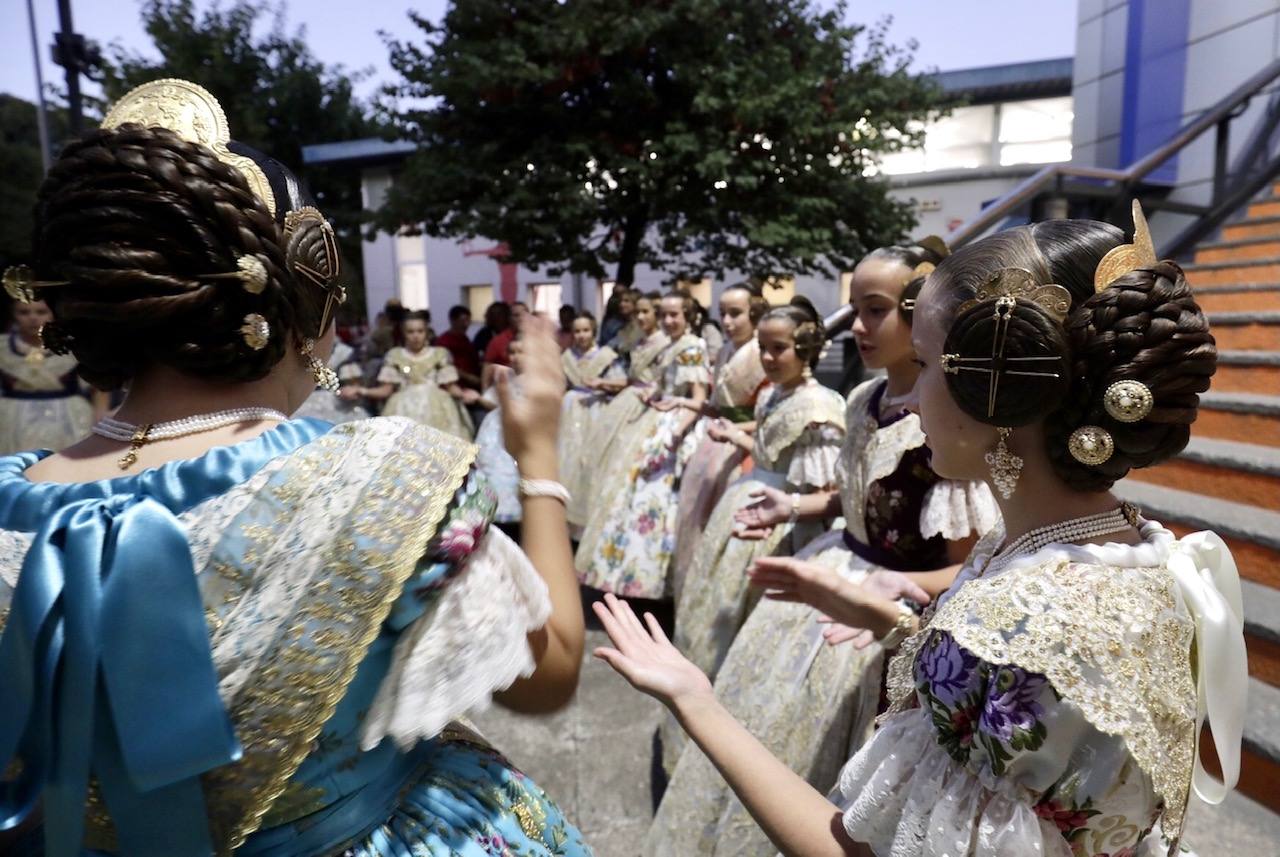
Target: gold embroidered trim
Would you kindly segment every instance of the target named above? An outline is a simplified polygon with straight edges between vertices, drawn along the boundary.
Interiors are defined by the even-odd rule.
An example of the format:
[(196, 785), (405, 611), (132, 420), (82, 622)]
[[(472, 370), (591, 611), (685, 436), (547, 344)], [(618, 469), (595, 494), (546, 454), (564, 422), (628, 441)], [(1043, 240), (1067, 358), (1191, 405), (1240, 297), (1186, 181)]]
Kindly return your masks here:
[(711, 401), (718, 407), (724, 408), (750, 406), (755, 402), (760, 389), (766, 381), (759, 355), (759, 345), (757, 339), (753, 338), (737, 349), (716, 371)]
[[(298, 501), (319, 502), (326, 480), (351, 478), (349, 455), (363, 453), (368, 480), (343, 521), (334, 521), (333, 537), (322, 553), (323, 563), (294, 597), (290, 617), (229, 706), (245, 754), (239, 762), (212, 771), (203, 779), (213, 839), (219, 854), (229, 855), (257, 829), (313, 747), (313, 743), (345, 692), (368, 648), (437, 529), (453, 497), (474, 462), (475, 446), (400, 419), (378, 419), (343, 424), (294, 453), (234, 524), (250, 545), (242, 564), (257, 573), (251, 559), (268, 535), (280, 538), (287, 522), (315, 511), (297, 506)], [(86, 841), (89, 846), (115, 851), (114, 832), (105, 811), (90, 804)], [(263, 505), (281, 526), (243, 525), (263, 515)]]
[(810, 382), (798, 388), (768, 413), (763, 413), (769, 404), (769, 396), (757, 403), (757, 417), (758, 423), (754, 454), (762, 466), (773, 467), (787, 450), (794, 445), (806, 429), (814, 425), (829, 424), (845, 430), (845, 408), (843, 399), (837, 393), (815, 382)]
[(936, 630), (950, 633), (958, 644), (988, 663), (1013, 665), (1046, 676), (1060, 696), (1079, 707), (1088, 722), (1103, 733), (1122, 737), (1135, 761), (1149, 776), (1165, 808), (1164, 832), (1175, 838), (1182, 828), (1191, 781), (1195, 749), (1196, 688), (1191, 673), (1190, 650), (1195, 627), (1180, 605), (1174, 578), (1163, 568), (1123, 568), (1076, 563), (1058, 557), (1041, 565), (1013, 568), (994, 577), (969, 580), (939, 608), (926, 628), (907, 640), (889, 667), (890, 714), (907, 708), (915, 693), (913, 664), (929, 633)]
[(630, 352), (629, 376), (631, 380), (644, 383), (656, 380), (663, 367), (662, 358), (671, 341), (664, 332), (658, 331), (635, 345)]

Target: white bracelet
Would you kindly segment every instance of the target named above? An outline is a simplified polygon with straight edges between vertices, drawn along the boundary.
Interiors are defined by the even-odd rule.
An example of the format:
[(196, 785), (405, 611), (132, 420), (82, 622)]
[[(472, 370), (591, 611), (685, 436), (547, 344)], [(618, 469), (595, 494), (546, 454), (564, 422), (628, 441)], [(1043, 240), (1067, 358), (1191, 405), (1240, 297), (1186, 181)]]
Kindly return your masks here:
[(523, 497), (551, 497), (557, 499), (567, 507), (571, 499), (571, 495), (564, 485), (554, 480), (540, 479), (529, 479), (521, 477), (518, 482), (518, 492)]
[(800, 492), (795, 492), (791, 494), (791, 501), (792, 501), (790, 514), (788, 519), (788, 523), (793, 525), (798, 521), (799, 515)]

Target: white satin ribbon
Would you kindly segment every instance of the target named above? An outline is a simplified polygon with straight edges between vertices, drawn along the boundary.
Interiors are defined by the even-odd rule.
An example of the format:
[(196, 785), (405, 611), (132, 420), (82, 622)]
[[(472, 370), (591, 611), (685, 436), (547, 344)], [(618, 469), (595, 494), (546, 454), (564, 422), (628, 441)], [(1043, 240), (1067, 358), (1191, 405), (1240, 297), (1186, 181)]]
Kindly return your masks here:
[[(1220, 804), (1239, 781), (1240, 755), (1248, 682), (1247, 657), (1243, 631), (1242, 595), (1236, 564), (1224, 541), (1211, 531), (1191, 533), (1173, 544), (1167, 564), (1179, 587), (1183, 600), (1194, 620), (1197, 655), (1197, 694), (1196, 751), (1192, 782), (1196, 795), (1208, 804)], [(1219, 782), (1204, 769), (1199, 754), (1201, 727), (1207, 714), (1224, 781)]]

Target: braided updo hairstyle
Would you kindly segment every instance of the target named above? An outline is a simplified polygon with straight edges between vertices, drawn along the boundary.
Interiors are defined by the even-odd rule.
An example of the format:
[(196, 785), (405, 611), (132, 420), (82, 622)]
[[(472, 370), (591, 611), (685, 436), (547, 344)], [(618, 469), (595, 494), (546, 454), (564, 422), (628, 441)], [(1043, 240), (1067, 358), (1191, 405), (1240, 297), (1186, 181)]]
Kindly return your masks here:
[[(950, 254), (950, 250), (941, 238), (931, 235), (914, 244), (908, 245), (892, 245), (879, 248), (870, 253), (867, 258), (895, 261), (914, 271), (920, 264), (927, 263), (936, 267)], [(904, 286), (899, 301), (898, 309), (909, 325), (912, 321), (915, 302), (927, 275), (913, 276)]]
[(808, 299), (802, 296), (794, 296), (787, 305), (776, 306), (768, 310), (760, 320), (760, 324), (772, 320), (786, 320), (793, 324), (794, 328), (793, 338), (796, 355), (811, 368), (816, 368), (825, 343), (825, 332), (822, 319), (815, 307)]
[[(40, 187), (35, 213), (34, 257), (38, 279), (70, 282), (43, 292), (54, 312), (58, 338), (75, 354), (83, 378), (98, 389), (116, 389), (150, 365), (161, 364), (208, 380), (248, 382), (265, 376), (293, 344), (306, 337), (317, 337), (326, 293), (321, 287), (297, 280), (287, 267), (281, 227), (241, 174), (202, 145), (186, 141), (168, 130), (127, 124), (113, 130), (96, 130), (67, 146)], [(241, 256), (254, 256), (266, 270), (266, 286), (255, 295), (236, 278), (202, 279), (203, 275), (234, 273)], [(256, 351), (240, 331), (250, 313), (262, 316), (271, 327), (268, 342)], [(293, 253), (323, 254), (323, 247), (302, 245)], [(320, 257), (303, 260), (322, 272), (326, 264)]]
[[(933, 275), (942, 298), (955, 308), (968, 299), (1000, 268), (1024, 268), (1041, 284), (1058, 284), (1071, 294), (1070, 310), (1063, 324), (1033, 301), (1019, 299), (1012, 311), (1006, 336), (1005, 355), (1057, 358), (1018, 367), (1060, 374), (1059, 380), (1002, 374), (992, 416), (988, 417), (988, 375), (965, 371), (945, 375), (950, 391), (959, 406), (978, 421), (1011, 428), (1044, 419), (1048, 457), (1061, 480), (1078, 491), (1103, 491), (1133, 468), (1150, 466), (1176, 455), (1186, 446), (1198, 407), (1198, 394), (1206, 391), (1217, 364), (1214, 339), (1179, 266), (1169, 260), (1125, 274), (1101, 292), (1095, 292), (1093, 278), (1097, 264), (1108, 251), (1126, 242), (1122, 231), (1106, 223), (1082, 220), (1052, 220), (1001, 232), (959, 250), (943, 262)], [(970, 357), (990, 357), (993, 338), (992, 303), (988, 301), (953, 315), (943, 352)], [(1103, 408), (1103, 391), (1116, 380), (1139, 380), (1152, 391), (1155, 406), (1144, 420), (1128, 423), (1115, 420)], [(1102, 427), (1112, 435), (1115, 451), (1105, 463), (1092, 466), (1076, 461), (1067, 448), (1071, 432), (1086, 424)]]

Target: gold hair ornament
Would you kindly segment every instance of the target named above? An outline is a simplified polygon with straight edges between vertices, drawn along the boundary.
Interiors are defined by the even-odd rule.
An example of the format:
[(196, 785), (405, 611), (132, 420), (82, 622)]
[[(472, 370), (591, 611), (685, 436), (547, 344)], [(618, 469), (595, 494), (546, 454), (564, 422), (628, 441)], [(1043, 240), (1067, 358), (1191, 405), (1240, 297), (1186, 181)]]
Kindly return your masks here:
[(257, 313), (249, 313), (244, 318), (244, 323), (239, 329), (245, 343), (255, 351), (262, 350), (268, 344), (270, 337), (270, 326), (266, 318)]
[(965, 357), (958, 354), (943, 354), (940, 358), (940, 365), (945, 374), (958, 374), (963, 371), (987, 373), (989, 380), (988, 409), (987, 416), (993, 418), (1001, 375), (1011, 375), (1059, 379), (1060, 373), (1012, 369), (1007, 365), (1058, 361), (1062, 358), (1054, 356), (1005, 357), (1005, 350), (1009, 322), (1018, 299), (1033, 301), (1060, 322), (1065, 319), (1070, 303), (1069, 293), (1062, 286), (1037, 284), (1033, 275), (1027, 270), (1016, 268), (1006, 268), (998, 271), (978, 290), (976, 298), (961, 305), (960, 312), (986, 302), (993, 302), (993, 317), (994, 323), (991, 357)]
[(210, 148), (218, 159), (241, 172), (251, 189), (274, 217), (276, 209), (276, 201), (267, 176), (253, 159), (231, 152), (227, 145), (231, 139), (225, 112), (215, 97), (204, 88), (194, 83), (178, 79), (161, 79), (138, 86), (119, 99), (107, 114), (100, 126), (110, 131), (129, 123), (167, 129), (185, 140)]
[(206, 280), (229, 279), (236, 279), (240, 281), (244, 290), (251, 294), (260, 294), (264, 291), (268, 281), (267, 269), (261, 259), (256, 255), (244, 255), (237, 258), (237, 270), (233, 272), (199, 275), (198, 279)]
[(1068, 450), (1074, 459), (1088, 466), (1098, 466), (1109, 460), (1114, 453), (1114, 441), (1112, 435), (1104, 428), (1092, 425), (1078, 427), (1068, 438)]
[(1131, 208), (1134, 225), (1134, 243), (1121, 245), (1112, 249), (1100, 260), (1094, 275), (1094, 285), (1096, 293), (1103, 291), (1119, 278), (1135, 270), (1153, 267), (1159, 262), (1146, 219), (1139, 201), (1134, 199)]
[(3, 275), (3, 284), (5, 292), (13, 299), (22, 303), (30, 303), (38, 300), (35, 293), (35, 289), (69, 285), (69, 281), (40, 281), (35, 279), (34, 273), (30, 267), (25, 265), (17, 265), (6, 268)]
[(1154, 397), (1149, 388), (1138, 380), (1122, 380), (1113, 383), (1108, 387), (1103, 396), (1104, 409), (1114, 419), (1123, 423), (1139, 422), (1148, 416), (1154, 406)]

